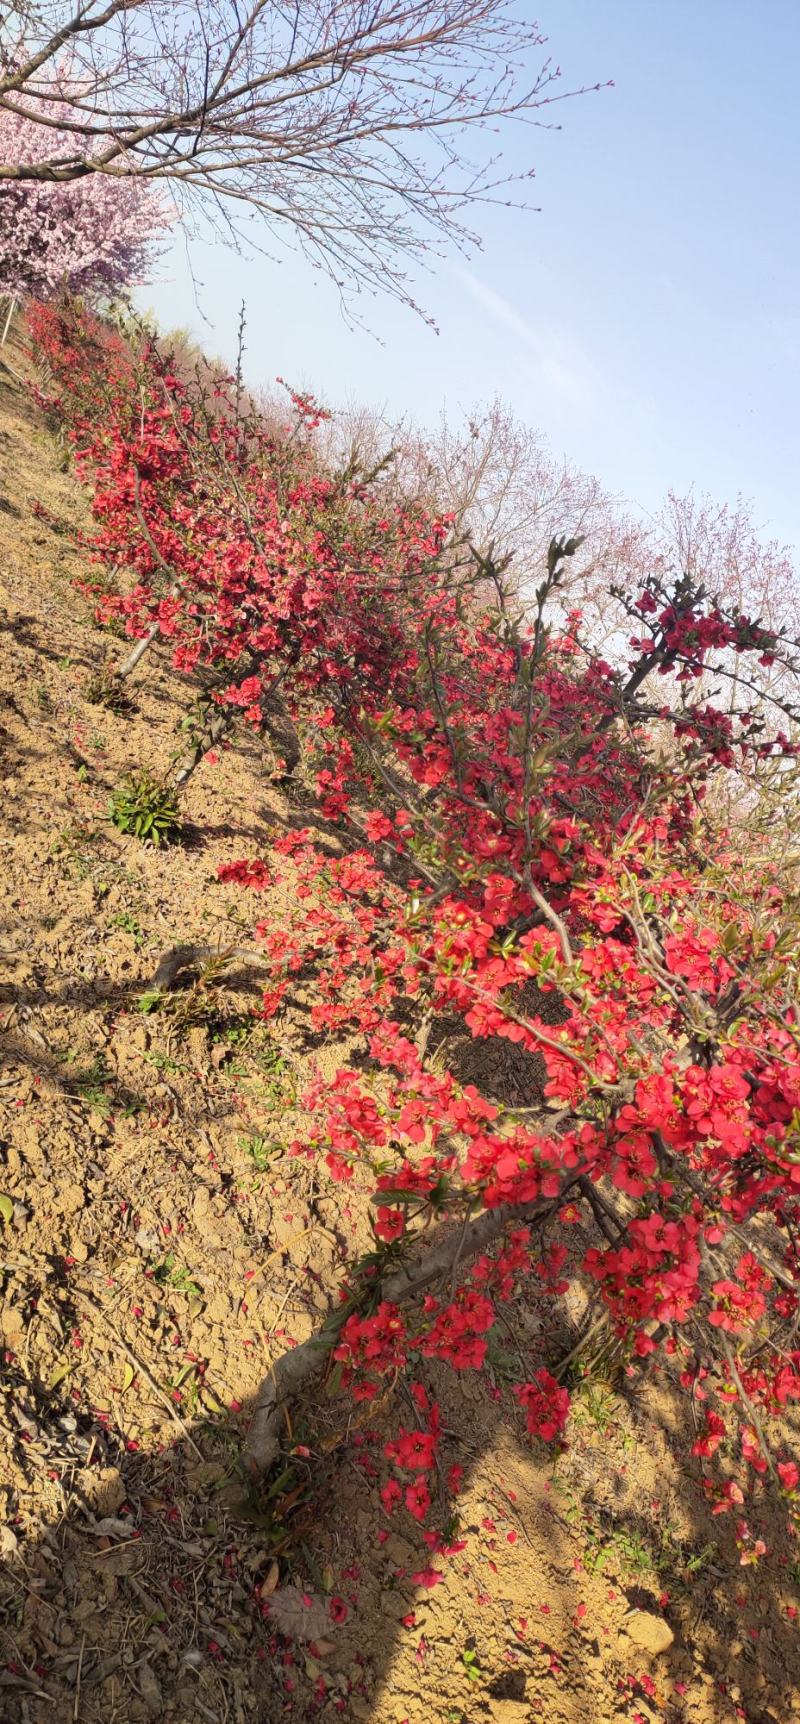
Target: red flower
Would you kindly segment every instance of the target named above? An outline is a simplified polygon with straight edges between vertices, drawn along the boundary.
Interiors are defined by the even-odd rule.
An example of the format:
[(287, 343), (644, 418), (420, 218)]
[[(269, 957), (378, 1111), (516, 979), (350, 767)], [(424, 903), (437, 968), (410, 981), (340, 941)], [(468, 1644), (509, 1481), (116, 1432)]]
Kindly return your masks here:
[(377, 1218), (374, 1225), (375, 1234), (390, 1244), (402, 1236), (405, 1230), (405, 1217), (403, 1211), (380, 1206), (377, 1212)]
[(406, 1506), (414, 1518), (421, 1522), (426, 1518), (431, 1506), (431, 1497), (427, 1486), (423, 1479), (419, 1479), (413, 1484), (406, 1487), (404, 1497)]
[(399, 1484), (396, 1480), (389, 1480), (384, 1484), (379, 1493), (384, 1508), (390, 1515), (399, 1505), (403, 1499), (403, 1493)]
[(431, 1589), (444, 1579), (442, 1572), (429, 1567), (411, 1574), (412, 1583), (416, 1586)]

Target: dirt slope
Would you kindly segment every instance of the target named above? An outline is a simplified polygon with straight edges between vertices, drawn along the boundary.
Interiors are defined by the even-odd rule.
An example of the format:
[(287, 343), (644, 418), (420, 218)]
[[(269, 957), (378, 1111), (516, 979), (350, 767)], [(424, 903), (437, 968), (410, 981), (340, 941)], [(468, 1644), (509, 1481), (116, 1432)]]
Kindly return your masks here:
[[(300, 1095), (315, 1063), (334, 1070), (342, 1050), (312, 1043), (297, 1012), (271, 1033), (249, 1017), (257, 985), (244, 965), (218, 986), (176, 993), (173, 1013), (138, 1009), (163, 951), (178, 941), (239, 945), (253, 913), (253, 896), (216, 881), (219, 863), (269, 851), (271, 837), (299, 816), (270, 783), (271, 761), (251, 739), (199, 771), (188, 792), (186, 843), (161, 855), (119, 835), (105, 817), (110, 789), (132, 764), (167, 765), (193, 692), (157, 649), (143, 662), (126, 715), (89, 702), (89, 680), (117, 644), (93, 625), (89, 606), (71, 585), (87, 568), (73, 541), (86, 505), (55, 436), (31, 400), (23, 351), (10, 343), (0, 373), (0, 772), (2, 828), (0, 1232), (0, 1718), (14, 1724), (101, 1724), (360, 1719), (377, 1724), (607, 1724), (619, 1720), (697, 1724), (791, 1724), (800, 1714), (795, 1555), (776, 1538), (760, 1570), (738, 1568), (730, 1527), (707, 1516), (689, 1452), (693, 1430), (666, 1381), (619, 1386), (597, 1371), (577, 1397), (567, 1448), (557, 1459), (533, 1446), (471, 1379), (427, 1379), (442, 1398), (447, 1462), (465, 1468), (460, 1551), (434, 1589), (417, 1578), (430, 1562), (416, 1528), (381, 1515), (377, 1495), (380, 1448), (390, 1410), (370, 1407), (368, 1424), (322, 1399), (295, 1434), (305, 1445), (283, 1498), (248, 1493), (235, 1466), (250, 1399), (270, 1360), (319, 1324), (349, 1251), (366, 1240), (363, 1192), (341, 1189), (287, 1147), (304, 1129)], [(558, 1357), (571, 1343), (533, 1296), (508, 1326), (507, 1354)]]

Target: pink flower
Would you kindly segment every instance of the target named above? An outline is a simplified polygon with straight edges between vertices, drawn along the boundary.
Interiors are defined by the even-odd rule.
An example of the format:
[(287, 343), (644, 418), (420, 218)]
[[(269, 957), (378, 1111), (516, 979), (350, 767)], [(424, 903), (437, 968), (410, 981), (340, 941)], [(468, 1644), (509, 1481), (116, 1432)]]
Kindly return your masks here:
[(379, 1494), (385, 1511), (391, 1515), (404, 1499), (400, 1484), (395, 1480), (389, 1480), (382, 1487)]
[(438, 1571), (432, 1568), (429, 1568), (413, 1573), (411, 1577), (412, 1583), (416, 1586), (431, 1589), (437, 1585), (444, 1577), (441, 1571)]

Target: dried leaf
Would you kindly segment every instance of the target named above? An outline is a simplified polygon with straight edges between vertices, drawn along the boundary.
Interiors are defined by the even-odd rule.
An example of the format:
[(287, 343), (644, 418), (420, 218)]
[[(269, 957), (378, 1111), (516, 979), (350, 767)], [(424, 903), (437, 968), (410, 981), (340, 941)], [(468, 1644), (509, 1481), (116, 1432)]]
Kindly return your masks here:
[(126, 1539), (130, 1539), (133, 1532), (133, 1526), (130, 1522), (114, 1516), (107, 1516), (95, 1522), (91, 1530), (95, 1536), (108, 1536)]
[(0, 1687), (17, 1690), (49, 1701), (51, 1697), (37, 1687), (35, 1681), (28, 1678), (24, 1674), (6, 1670), (1, 1670), (0, 1675)]
[(317, 1641), (330, 1627), (330, 1619), (327, 1607), (324, 1601), (292, 1585), (275, 1590), (269, 1601), (269, 1617), (279, 1632), (292, 1639), (302, 1642)]
[(146, 1552), (142, 1548), (141, 1541), (131, 1539), (124, 1543), (110, 1544), (106, 1550), (102, 1550), (102, 1540), (95, 1560), (102, 1569), (103, 1574), (112, 1574), (116, 1577), (140, 1573), (146, 1562)]
[(279, 1575), (279, 1564), (274, 1560), (271, 1564), (265, 1579), (262, 1583), (259, 1589), (259, 1595), (263, 1600), (275, 1592), (277, 1586)]
[(160, 1715), (163, 1710), (163, 1699), (160, 1685), (151, 1667), (146, 1660), (138, 1666), (137, 1674), (139, 1686), (143, 1699), (151, 1716), (156, 1717)]

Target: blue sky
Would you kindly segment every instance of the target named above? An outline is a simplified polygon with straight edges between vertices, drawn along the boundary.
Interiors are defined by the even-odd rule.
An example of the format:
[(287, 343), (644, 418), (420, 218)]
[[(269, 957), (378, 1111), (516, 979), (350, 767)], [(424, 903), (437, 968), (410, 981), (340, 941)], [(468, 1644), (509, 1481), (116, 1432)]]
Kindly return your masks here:
[(165, 324), (189, 326), (212, 351), (231, 356), (241, 298), (247, 306), (247, 372), (253, 381), (270, 382), (279, 374), (335, 405), (354, 398), (430, 423), (444, 404), (453, 416), (498, 392), (553, 444), (627, 500), (652, 509), (668, 488), (707, 490), (721, 502), (745, 494), (764, 529), (800, 548), (800, 267), (798, 72), (800, 68), (800, 0), (562, 0), (518, 1), (538, 19), (569, 86), (613, 78), (615, 88), (562, 105), (557, 133), (510, 126), (502, 139), (510, 166), (536, 165), (532, 197), (542, 213), (478, 212), (484, 250), (468, 261), (454, 257), (421, 282), (419, 292), (440, 330), (435, 334), (409, 311), (380, 296), (368, 306), (370, 331), (347, 327), (334, 288), (298, 257), (280, 263), (237, 257), (220, 244), (191, 246), (193, 278), (179, 244), (162, 266), (163, 281), (140, 296)]

